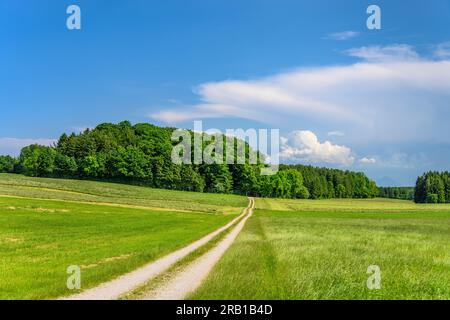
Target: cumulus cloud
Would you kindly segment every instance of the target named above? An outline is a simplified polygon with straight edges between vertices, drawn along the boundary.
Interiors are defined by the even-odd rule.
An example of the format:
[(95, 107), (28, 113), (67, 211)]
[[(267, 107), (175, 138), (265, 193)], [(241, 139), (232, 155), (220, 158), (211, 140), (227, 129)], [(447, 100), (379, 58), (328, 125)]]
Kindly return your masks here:
[(21, 149), (26, 146), (33, 144), (37, 144), (47, 146), (51, 146), (58, 140), (54, 139), (30, 139), (8, 138), (0, 138), (0, 154), (6, 154), (15, 156), (19, 154)]
[(377, 162), (375, 158), (369, 157), (364, 157), (359, 160), (359, 163), (367, 165), (374, 164)]
[(328, 34), (327, 39), (336, 40), (341, 41), (349, 39), (354, 38), (360, 35), (360, 32), (352, 31), (344, 31), (342, 32), (337, 32)]
[(310, 131), (294, 131), (287, 137), (281, 137), (280, 154), (280, 159), (287, 162), (296, 163), (300, 162), (311, 163), (323, 163), (344, 166), (349, 166), (353, 164), (354, 158), (351, 154), (352, 152), (350, 148), (343, 146), (333, 144), (328, 141), (320, 142), (316, 134)]
[(432, 140), (436, 142), (444, 142), (450, 134), (450, 128), (447, 124), (447, 120), (450, 116), (450, 60), (422, 60), (410, 45), (395, 45), (386, 47), (365, 47), (352, 50), (348, 53), (364, 61), (342, 66), (329, 66), (294, 70), (252, 80), (230, 80), (206, 83), (199, 86), (196, 91), (199, 96), (200, 103), (194, 105), (174, 107), (151, 114), (152, 118), (169, 123), (173, 123), (208, 118), (232, 118), (237, 117), (269, 124), (276, 127), (291, 128), (309, 126), (314, 123), (326, 128), (340, 127), (345, 129), (347, 143), (389, 142), (422, 141)]

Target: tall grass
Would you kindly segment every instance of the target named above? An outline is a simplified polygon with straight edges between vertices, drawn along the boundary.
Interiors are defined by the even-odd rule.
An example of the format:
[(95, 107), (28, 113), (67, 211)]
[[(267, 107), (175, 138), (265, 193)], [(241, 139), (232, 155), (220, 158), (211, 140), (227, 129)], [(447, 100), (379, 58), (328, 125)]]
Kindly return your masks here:
[[(286, 210), (257, 210), (235, 242), (207, 279), (201, 288), (190, 297), (194, 299), (450, 299), (450, 206), (441, 206), (441, 211), (432, 210), (426, 205), (410, 212), (410, 203), (384, 200), (341, 201), (342, 205), (355, 207), (355, 211), (345, 210), (341, 212), (332, 205), (327, 209), (308, 211), (320, 202), (315, 201), (308, 206), (307, 201), (294, 201), (266, 200), (262, 203), (258, 198), (257, 207), (278, 207)], [(372, 264), (381, 268), (381, 290), (369, 290), (366, 284), (368, 277), (367, 270)], [(306, 204), (304, 211), (296, 211), (291, 208), (302, 208), (302, 204)], [(325, 201), (318, 205), (324, 208), (330, 204)], [(366, 212), (359, 212), (365, 207), (372, 208)], [(404, 204), (404, 213), (399, 209)]]

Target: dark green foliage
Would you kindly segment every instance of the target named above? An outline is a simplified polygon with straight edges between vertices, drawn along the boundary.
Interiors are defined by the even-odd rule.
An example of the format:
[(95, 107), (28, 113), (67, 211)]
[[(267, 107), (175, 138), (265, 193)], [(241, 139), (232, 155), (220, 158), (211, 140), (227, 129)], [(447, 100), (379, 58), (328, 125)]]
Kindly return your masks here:
[(379, 197), (383, 198), (387, 198), (405, 200), (413, 200), (414, 198), (414, 194), (415, 188), (413, 187), (379, 187)]
[(296, 170), (285, 170), (287, 171), (283, 171), (287, 174), (287, 179), (289, 182), (290, 189), (289, 194), (290, 192), (290, 198), (306, 199), (309, 198), (309, 192), (307, 188), (303, 185), (303, 178), (301, 174)]
[(0, 172), (5, 173), (14, 173), (17, 165), (17, 160), (10, 156), (0, 156)]
[(117, 174), (117, 176), (122, 177), (128, 178), (147, 179), (151, 182), (152, 177), (150, 157), (137, 147), (130, 145), (125, 148), (120, 145), (117, 150), (113, 152), (111, 157), (112, 161), (113, 172)]
[(417, 179), (415, 188), (414, 199), (416, 203), (450, 203), (450, 173), (446, 171), (441, 173), (437, 172), (431, 172), (431, 171), (424, 174)]
[(79, 176), (84, 177), (102, 178), (106, 176), (106, 170), (105, 166), (106, 162), (105, 155), (101, 153), (97, 154), (87, 155), (80, 160), (79, 165)]
[(375, 183), (362, 173), (358, 172), (345, 171), (336, 169), (322, 168), (300, 165), (281, 165), (279, 169), (283, 171), (288, 170), (294, 170), (298, 171), (302, 178), (309, 194), (309, 198), (314, 199), (339, 198), (372, 198), (378, 195), (378, 189)]
[(179, 188), (176, 189), (190, 191), (203, 192), (205, 187), (205, 183), (204, 179), (195, 169), (192, 165), (184, 165), (180, 167), (180, 177)]
[(57, 153), (55, 159), (55, 171), (54, 171), (57, 176), (64, 177), (71, 177), (76, 175), (78, 168), (77, 164), (74, 158), (65, 155), (60, 153)]
[(231, 193), (233, 189), (232, 182), (232, 176), (229, 170), (227, 165), (223, 164), (211, 164), (209, 165), (202, 165), (202, 173), (205, 179), (205, 191), (213, 193)]
[(256, 171), (254, 167), (248, 164), (238, 164), (228, 167), (230, 168), (233, 180), (233, 188), (235, 193), (242, 194), (254, 194), (258, 193), (259, 189), (258, 176)]
[[(178, 142), (172, 142), (171, 138), (174, 128), (163, 128), (148, 124), (131, 125), (127, 120), (118, 124), (101, 123), (94, 129), (88, 129), (79, 134), (62, 135), (55, 147), (46, 147), (34, 145), (23, 148), (19, 161), (20, 172), (32, 176), (63, 177), (104, 180), (145, 185), (158, 188), (217, 193), (233, 193), (252, 196), (307, 199), (343, 198), (367, 198), (376, 196), (378, 192), (377, 186), (362, 173), (298, 165), (292, 166), (280, 165), (280, 172), (271, 176), (264, 176), (260, 174), (263, 159), (252, 150), (248, 144), (233, 138), (224, 139), (224, 149), (233, 146), (235, 155), (225, 154), (224, 159), (233, 160), (234, 164), (219, 164), (195, 163), (193, 154), (191, 159), (193, 164), (174, 164), (171, 157), (173, 148)], [(216, 137), (206, 139), (198, 147), (212, 156), (218, 155), (213, 147)], [(256, 165), (249, 165), (249, 157), (252, 153), (260, 162)], [(203, 134), (204, 139), (212, 137)], [(191, 145), (195, 148), (193, 139)]]
[(21, 171), (26, 174), (33, 176), (47, 176), (53, 174), (55, 167), (55, 160), (57, 152), (54, 147), (49, 147), (33, 144), (22, 149), (19, 159)]

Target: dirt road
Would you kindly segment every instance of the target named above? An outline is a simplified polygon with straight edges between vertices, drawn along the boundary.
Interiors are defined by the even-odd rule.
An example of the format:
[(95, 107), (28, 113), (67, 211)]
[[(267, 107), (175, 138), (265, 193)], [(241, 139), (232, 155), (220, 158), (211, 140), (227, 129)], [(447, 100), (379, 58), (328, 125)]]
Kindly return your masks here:
[(229, 248), (244, 226), (248, 218), (252, 215), (254, 206), (254, 199), (250, 197), (250, 205), (246, 216), (233, 228), (231, 232), (212, 249), (186, 267), (180, 272), (175, 275), (168, 281), (162, 284), (157, 288), (148, 294), (143, 296), (143, 300), (182, 300), (190, 293), (200, 286), (203, 281), (228, 248)]
[(231, 227), (237, 221), (244, 216), (248, 217), (248, 212), (252, 210), (254, 203), (254, 199), (249, 199), (249, 205), (240, 215), (224, 226), (185, 247), (184, 247), (161, 258), (138, 269), (129, 273), (123, 275), (115, 279), (80, 293), (62, 298), (64, 300), (114, 300), (127, 293), (143, 285), (152, 279), (165, 271), (178, 261), (182, 259), (195, 250), (204, 245), (217, 235)]

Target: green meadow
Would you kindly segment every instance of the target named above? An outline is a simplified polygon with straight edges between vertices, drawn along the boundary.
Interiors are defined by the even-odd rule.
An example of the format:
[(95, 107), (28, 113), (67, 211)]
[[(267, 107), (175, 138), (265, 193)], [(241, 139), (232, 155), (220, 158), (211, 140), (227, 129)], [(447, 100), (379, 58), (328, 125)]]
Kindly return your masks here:
[[(256, 199), (257, 209), (237, 239), (199, 289), (189, 297), (195, 299), (402, 299), (450, 299), (450, 205), (417, 205), (407, 201), (379, 199), (367, 200), (326, 200), (314, 201), (302, 200)], [(367, 280), (373, 273), (366, 273), (371, 265), (379, 266), (381, 273), (381, 288), (370, 290), (367, 286)]]
[[(200, 288), (188, 298), (195, 299), (450, 299), (450, 205), (415, 204), (409, 201), (381, 199), (341, 199), (317, 200), (256, 199), (256, 209), (235, 242), (214, 268)], [(195, 240), (225, 224), (241, 212), (248, 202), (247, 198), (242, 196), (173, 191), (103, 182), (25, 177), (20, 175), (0, 174), (0, 299), (50, 299), (76, 293), (66, 288), (67, 268), (73, 265), (80, 266), (82, 290), (89, 288), (146, 264)], [(372, 273), (367, 273), (369, 266), (378, 266), (381, 271), (381, 289), (370, 290), (366, 284)], [(193, 253), (193, 258), (202, 255), (202, 250)]]
[(48, 299), (76, 293), (66, 288), (67, 268), (73, 264), (81, 267), (82, 290), (91, 287), (135, 269), (183, 246), (222, 226), (239, 214), (247, 204), (246, 197), (194, 193), (162, 190), (108, 183), (57, 179), (28, 178), (23, 176), (0, 174), (0, 299)]

